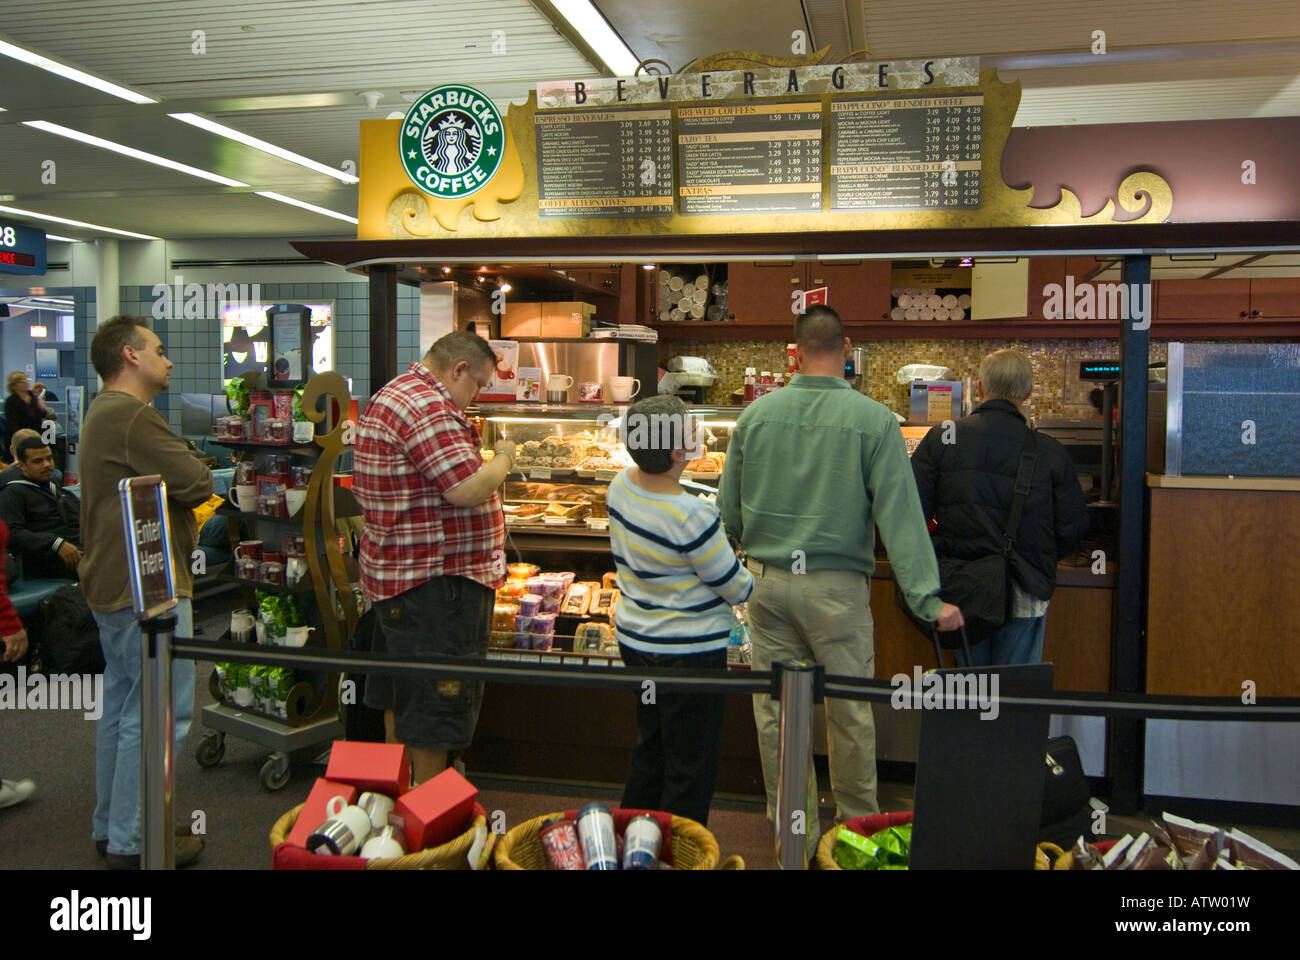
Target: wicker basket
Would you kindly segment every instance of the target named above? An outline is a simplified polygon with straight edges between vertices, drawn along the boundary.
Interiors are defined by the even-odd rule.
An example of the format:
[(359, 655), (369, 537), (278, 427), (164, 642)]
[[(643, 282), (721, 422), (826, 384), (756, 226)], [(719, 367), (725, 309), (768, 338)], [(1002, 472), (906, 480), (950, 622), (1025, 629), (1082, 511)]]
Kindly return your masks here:
[(885, 813), (855, 818), (824, 832), (818, 845), (816, 856), (818, 867), (823, 870), (842, 870), (835, 861), (833, 853), (837, 835), (841, 826), (848, 827), (866, 837), (892, 826), (899, 826), (912, 823), (912, 812)]
[[(474, 819), (466, 831), (454, 839), (440, 846), (419, 851), (399, 857), (373, 859), (366, 862), (366, 870), (469, 870), (468, 854), (480, 830), (484, 832), (486, 840), (491, 840), (491, 833), (487, 830), (485, 813), (476, 806)], [(286, 840), (305, 804), (300, 804), (284, 814), (273, 826), (269, 838), (272, 850)]]
[[(516, 826), (499, 839), (494, 854), (496, 868), (502, 870), (545, 870), (552, 869), (538, 834), (547, 819), (564, 816), (562, 812), (539, 816)], [(717, 867), (719, 859), (719, 849), (715, 838), (709, 830), (694, 820), (674, 815), (671, 820), (672, 835), (671, 846), (675, 868), (686, 870), (711, 870)], [(744, 870), (744, 860), (738, 856), (731, 856), (720, 868), (726, 870)]]

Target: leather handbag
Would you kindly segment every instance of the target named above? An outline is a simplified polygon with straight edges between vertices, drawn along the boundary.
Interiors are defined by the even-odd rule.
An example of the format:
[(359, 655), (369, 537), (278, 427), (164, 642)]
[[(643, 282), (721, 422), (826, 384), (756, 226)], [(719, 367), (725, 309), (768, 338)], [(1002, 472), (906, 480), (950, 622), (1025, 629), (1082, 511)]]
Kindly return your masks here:
[(1045, 757), (1045, 780), (1039, 834), (1039, 840), (1053, 842), (1066, 849), (1073, 845), (1080, 835), (1091, 837), (1092, 817), (1090, 804), (1091, 792), (1083, 770), (1077, 746), (1072, 737), (1062, 736), (1048, 741)]

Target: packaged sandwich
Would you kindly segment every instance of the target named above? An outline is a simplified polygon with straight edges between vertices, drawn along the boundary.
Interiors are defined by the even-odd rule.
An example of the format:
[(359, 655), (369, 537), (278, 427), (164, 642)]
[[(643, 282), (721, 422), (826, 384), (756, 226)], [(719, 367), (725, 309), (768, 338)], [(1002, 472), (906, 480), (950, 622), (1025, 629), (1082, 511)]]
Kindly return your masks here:
[(1194, 856), (1198, 853), (1206, 840), (1214, 840), (1216, 852), (1222, 848), (1221, 837), (1222, 831), (1211, 825), (1192, 821), (1163, 811), (1162, 816), (1163, 824), (1182, 857)]
[(1235, 828), (1228, 831), (1226, 835), (1227, 845), (1235, 865), (1240, 868), (1262, 870), (1300, 870), (1300, 864), (1266, 844)]

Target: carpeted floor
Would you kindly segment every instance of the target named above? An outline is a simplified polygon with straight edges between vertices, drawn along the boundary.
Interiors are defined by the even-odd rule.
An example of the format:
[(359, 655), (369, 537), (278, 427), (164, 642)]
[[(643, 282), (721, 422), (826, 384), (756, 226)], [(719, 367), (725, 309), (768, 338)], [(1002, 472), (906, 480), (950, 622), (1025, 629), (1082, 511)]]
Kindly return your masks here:
[[(104, 869), (89, 836), (95, 797), (94, 768), (95, 723), (72, 711), (7, 711), (0, 712), (0, 774), (7, 778), (33, 778), (38, 793), (27, 803), (0, 811), (0, 867), (11, 869)], [(277, 818), (304, 799), (314, 777), (325, 771), (311, 762), (296, 764), (289, 785), (277, 792), (268, 792), (259, 784), (259, 772), (269, 752), (254, 744), (228, 736), (224, 759), (218, 766), (202, 769), (193, 756), (199, 734), (198, 726), (177, 755), (175, 817), (179, 825), (200, 811), (206, 821), (206, 848), (196, 869), (268, 869), (270, 861), (269, 832)], [(622, 785), (567, 784), (510, 779), (498, 772), (477, 771), (471, 766), (467, 775), (481, 789), (480, 800), (488, 812), (503, 811), (507, 828), (540, 814), (576, 807), (593, 800), (617, 803)], [(722, 858), (738, 853), (750, 869), (774, 869), (773, 838), (765, 819), (763, 797), (716, 796), (708, 825), (718, 840)], [(232, 594), (199, 602), (195, 620), (205, 637), (216, 638), (227, 628)], [(1300, 849), (1300, 831), (1242, 825), (1245, 830), (1295, 857)], [(880, 783), (880, 801), (882, 810), (911, 810), (912, 784)], [(206, 687), (211, 663), (197, 663), (197, 707), (213, 702)], [(1109, 831), (1140, 833), (1146, 819), (1111, 816)], [(823, 776), (820, 811), (823, 828), (829, 828), (835, 811)]]

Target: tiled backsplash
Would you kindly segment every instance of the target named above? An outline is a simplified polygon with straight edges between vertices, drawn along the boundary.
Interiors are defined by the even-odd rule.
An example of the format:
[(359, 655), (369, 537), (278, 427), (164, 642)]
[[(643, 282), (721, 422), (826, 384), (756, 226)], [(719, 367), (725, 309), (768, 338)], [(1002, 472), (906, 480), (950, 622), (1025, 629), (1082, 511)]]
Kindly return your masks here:
[[(982, 357), (997, 349), (1012, 348), (1029, 357), (1034, 370), (1034, 389), (1029, 401), (1028, 412), (1038, 418), (1090, 417), (1096, 414), (1087, 397), (1093, 384), (1080, 384), (1077, 377), (1078, 360), (1119, 358), (1119, 343), (1114, 340), (887, 340), (854, 342), (863, 348), (865, 368), (861, 391), (906, 417), (908, 410), (908, 387), (897, 382), (896, 372), (909, 363), (929, 363), (951, 367), (959, 376), (976, 378)], [(705, 389), (704, 402), (710, 404), (728, 404), (730, 393), (743, 385), (745, 367), (751, 366), (774, 373), (786, 371), (786, 343), (769, 341), (678, 341), (670, 344), (670, 356), (698, 356), (707, 358), (721, 375), (713, 387)], [(1150, 362), (1163, 362), (1167, 355), (1165, 341), (1151, 341)]]

